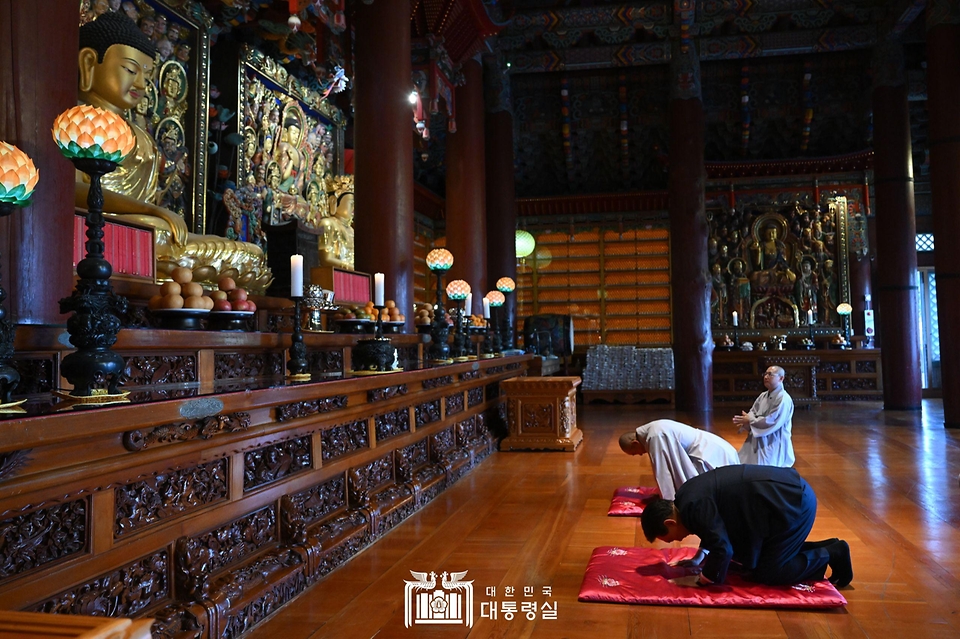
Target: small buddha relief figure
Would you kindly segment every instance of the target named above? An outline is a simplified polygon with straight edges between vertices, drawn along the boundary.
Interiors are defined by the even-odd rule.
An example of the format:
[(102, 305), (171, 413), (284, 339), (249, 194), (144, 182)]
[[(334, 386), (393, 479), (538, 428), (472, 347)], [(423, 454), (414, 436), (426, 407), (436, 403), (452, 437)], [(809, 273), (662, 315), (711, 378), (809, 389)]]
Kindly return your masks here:
[(823, 264), (821, 283), (821, 301), (822, 323), (827, 324), (832, 324), (839, 319), (836, 315), (836, 309), (838, 305), (839, 299), (836, 275), (834, 272), (834, 260), (826, 259)]
[[(781, 227), (775, 221), (770, 221), (760, 229), (760, 238), (753, 241), (748, 248), (753, 268), (752, 278), (755, 285), (763, 287), (770, 286), (791, 286), (797, 277), (794, 271), (790, 268), (789, 253), (786, 243), (780, 238)], [(762, 224), (762, 220), (758, 220), (758, 225)]]
[[(170, 158), (163, 156), (152, 136), (134, 120), (130, 123), (135, 139), (135, 148), (115, 171), (103, 176), (104, 211), (109, 215), (117, 215), (154, 229), (158, 276), (167, 276), (177, 265), (193, 268), (197, 281), (216, 281), (217, 273), (223, 270), (242, 267), (239, 279), (249, 290), (260, 291), (272, 280), (261, 248), (219, 237), (189, 233), (183, 217), (170, 209), (158, 205), (158, 182), (163, 165), (172, 160), (175, 167), (178, 146), (173, 139), (169, 148)], [(79, 58), (79, 101), (122, 115), (137, 106), (147, 93), (146, 87), (154, 71), (155, 47), (142, 30), (125, 14), (108, 12), (81, 27)], [(87, 175), (78, 172), (76, 206), (85, 209), (89, 187)], [(170, 182), (170, 195), (182, 194), (182, 177), (179, 184)]]
[(815, 271), (816, 259), (808, 255), (801, 258), (801, 269), (794, 286), (794, 300), (802, 318), (806, 319), (807, 311), (812, 311), (813, 317), (817, 318), (819, 309), (818, 300), (820, 289), (818, 278)]
[(329, 186), (332, 190), (328, 197), (329, 209), (334, 214), (320, 219), (319, 264), (354, 270), (354, 232), (353, 225), (354, 209), (353, 176), (345, 175), (331, 179)]
[(735, 258), (729, 262), (727, 269), (731, 278), (731, 304), (732, 310), (738, 311), (738, 316), (743, 319), (740, 321), (747, 321), (749, 317), (749, 310), (751, 306), (751, 286), (750, 281), (745, 272), (746, 264), (741, 258)]

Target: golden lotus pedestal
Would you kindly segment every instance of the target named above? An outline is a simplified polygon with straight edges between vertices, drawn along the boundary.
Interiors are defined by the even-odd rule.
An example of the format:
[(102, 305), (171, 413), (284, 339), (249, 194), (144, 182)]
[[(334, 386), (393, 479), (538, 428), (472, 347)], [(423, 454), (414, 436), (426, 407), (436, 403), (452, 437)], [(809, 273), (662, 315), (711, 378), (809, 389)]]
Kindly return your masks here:
[(582, 381), (579, 377), (526, 377), (503, 381), (500, 385), (506, 396), (508, 412), (509, 436), (501, 442), (500, 451), (529, 450), (558, 450), (573, 452), (583, 439), (583, 433), (576, 425), (576, 390)]

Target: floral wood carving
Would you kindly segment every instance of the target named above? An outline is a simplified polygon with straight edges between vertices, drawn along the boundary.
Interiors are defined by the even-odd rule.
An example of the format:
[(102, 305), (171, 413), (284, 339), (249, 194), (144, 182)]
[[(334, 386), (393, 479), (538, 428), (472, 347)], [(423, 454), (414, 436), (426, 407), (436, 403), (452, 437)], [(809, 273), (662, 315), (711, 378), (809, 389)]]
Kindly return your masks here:
[(207, 560), (207, 573), (213, 573), (220, 569), (240, 562), (257, 552), (266, 545), (276, 541), (276, 518), (273, 506), (264, 508), (207, 533), (186, 539), (186, 549), (200, 558), (204, 555), (194, 550), (199, 547), (211, 549), (212, 554)]
[(54, 358), (17, 358), (13, 360), (13, 365), (20, 375), (20, 381), (15, 389), (17, 395), (30, 395), (50, 392), (55, 387), (54, 380)]
[(49, 563), (84, 551), (87, 545), (87, 503), (85, 499), (35, 509), (0, 521), (0, 580), (32, 570)]
[(280, 533), (281, 543), (287, 546), (298, 545), (305, 545), (307, 542), (307, 534), (306, 521), (301, 510), (289, 495), (282, 495), (280, 502)]
[(472, 407), (483, 403), (484, 397), (484, 389), (481, 387), (476, 387), (468, 390), (467, 393), (468, 403), (468, 407)]
[(169, 598), (171, 594), (168, 579), (169, 557), (167, 551), (163, 550), (134, 561), (112, 572), (65, 591), (32, 608), (32, 611), (61, 614), (79, 614), (110, 617), (135, 617), (141, 612)]
[(228, 495), (227, 474), (227, 459), (221, 459), (195, 467), (158, 473), (146, 479), (119, 486), (115, 490), (115, 520), (114, 537), (118, 538), (156, 522), (226, 499)]
[(175, 562), (174, 579), (177, 598), (200, 603), (210, 596), (210, 586), (209, 579), (215, 559), (215, 552), (210, 547), (196, 543), (192, 543), (188, 537), (180, 537), (175, 544)]
[(291, 496), (292, 501), (303, 515), (308, 525), (315, 523), (346, 506), (346, 481), (343, 475), (338, 475), (332, 479)]
[(480, 378), (480, 374), (479, 370), (473, 370), (471, 371), (467, 371), (460, 374), (460, 381), (468, 381)]
[(440, 461), (442, 454), (456, 448), (455, 436), (452, 428), (447, 428), (430, 436), (430, 443), (431, 451), (434, 461)]
[(312, 465), (312, 449), (310, 435), (267, 446), (245, 453), (244, 458), (244, 490), (247, 491), (266, 484), (271, 483), (309, 469)]
[(18, 450), (0, 453), (0, 481), (13, 476), (27, 464), (30, 459), (29, 454), (32, 449)]
[(753, 365), (751, 362), (714, 362), (714, 375), (725, 374), (723, 375), (742, 374), (754, 374)]
[(488, 384), (486, 386), (486, 397), (487, 401), (489, 401), (498, 398), (500, 395), (500, 391), (499, 382)]
[(446, 414), (451, 415), (464, 411), (464, 397), (462, 391), (455, 394), (447, 396), (445, 399)]
[(831, 380), (831, 390), (877, 390), (877, 380), (874, 378), (856, 378), (854, 379), (835, 379)]
[[(395, 411), (378, 415), (374, 418), (375, 424), (377, 441), (379, 442), (402, 434), (410, 431), (409, 409), (403, 408)], [(439, 414), (439, 402), (437, 402), (437, 411)]]
[(398, 384), (400, 385), (390, 386), (384, 388), (368, 390), (367, 394), (368, 402), (372, 403), (375, 402), (387, 400), (396, 397), (406, 395), (408, 391), (408, 388), (406, 384)]
[(438, 421), (441, 417), (440, 399), (437, 399), (417, 405), (415, 409), (415, 421), (417, 428), (433, 422)]
[(318, 373), (339, 372), (343, 372), (343, 349), (338, 350), (330, 350), (308, 351), (309, 371)]
[(367, 420), (360, 420), (350, 423), (336, 426), (321, 432), (321, 441), (322, 459), (326, 461), (340, 457), (352, 451), (369, 448)]
[(215, 358), (215, 380), (282, 375), (283, 371), (283, 352), (258, 352), (256, 353), (216, 353)]
[(485, 375), (490, 375), (499, 374), (504, 372), (505, 368), (504, 366), (492, 366), (485, 369), (484, 372)]
[(393, 481), (393, 464), (392, 455), (387, 455), (363, 466), (351, 468), (348, 473), (348, 491), (350, 503), (353, 507), (362, 507), (368, 505), (371, 495), (380, 488)]
[(141, 386), (174, 383), (183, 383), (196, 382), (198, 378), (196, 356), (192, 354), (182, 354), (180, 355), (132, 356), (124, 358), (125, 363), (124, 368), (120, 376), (122, 386)]
[(477, 416), (473, 416), (456, 424), (457, 444), (462, 447), (467, 445), (476, 436), (476, 424)]
[(876, 361), (872, 360), (866, 361), (856, 361), (856, 371), (858, 374), (875, 373), (877, 372), (877, 368)]
[(150, 630), (152, 639), (200, 639), (204, 629), (188, 604), (175, 603), (166, 606), (154, 615), (154, 621)]
[(314, 400), (278, 406), (276, 410), (276, 420), (282, 422), (341, 409), (346, 407), (348, 403), (348, 399), (346, 395), (338, 395)]
[(157, 444), (163, 444), (196, 439), (209, 439), (219, 434), (245, 431), (250, 427), (251, 417), (246, 411), (231, 414), (211, 416), (193, 421), (167, 424), (147, 430), (134, 430), (125, 432), (123, 438), (123, 446), (130, 451), (138, 451)]
[(448, 375), (439, 377), (423, 380), (422, 385), (422, 389), (430, 390), (451, 384), (454, 382), (453, 376)]
[[(286, 603), (306, 589), (307, 583), (303, 570), (298, 572), (270, 588), (260, 597), (246, 606), (235, 615), (231, 615), (222, 636), (226, 639), (233, 639), (243, 634), (262, 621)], [(280, 557), (271, 558), (274, 563), (278, 564), (276, 570), (298, 563), (299, 556), (291, 552)], [(257, 570), (263, 570), (263, 566), (258, 566)]]
[(508, 371), (516, 370), (520, 368), (522, 364), (518, 363), (512, 363), (505, 366), (505, 370)]

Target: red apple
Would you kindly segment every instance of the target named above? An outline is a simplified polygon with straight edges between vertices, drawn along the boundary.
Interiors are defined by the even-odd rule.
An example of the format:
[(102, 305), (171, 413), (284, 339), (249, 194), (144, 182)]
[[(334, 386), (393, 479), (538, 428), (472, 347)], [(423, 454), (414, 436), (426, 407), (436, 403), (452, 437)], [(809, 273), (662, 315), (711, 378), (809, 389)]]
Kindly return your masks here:
[(213, 308), (214, 311), (231, 311), (232, 309), (231, 303), (227, 300), (215, 300)]
[(214, 301), (221, 300), (227, 301), (228, 295), (226, 291), (219, 290), (210, 292), (210, 296)]
[(245, 301), (247, 298), (247, 292), (241, 288), (236, 289), (232, 290), (228, 293), (228, 298), (232, 301)]
[(244, 300), (236, 300), (231, 303), (233, 311), (248, 311), (248, 303)]
[(257, 310), (257, 307), (254, 301), (248, 299), (247, 302), (247, 310), (252, 312)]

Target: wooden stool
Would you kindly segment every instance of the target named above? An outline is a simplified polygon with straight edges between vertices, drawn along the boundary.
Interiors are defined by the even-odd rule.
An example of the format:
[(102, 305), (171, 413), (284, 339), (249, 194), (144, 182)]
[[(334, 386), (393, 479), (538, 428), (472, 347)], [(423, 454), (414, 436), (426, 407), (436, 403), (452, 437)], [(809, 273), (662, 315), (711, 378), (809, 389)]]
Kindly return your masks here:
[(502, 381), (500, 387), (505, 393), (508, 409), (509, 436), (501, 442), (501, 451), (522, 450), (559, 450), (573, 452), (584, 436), (576, 426), (576, 389), (582, 381), (579, 377), (552, 377), (546, 378), (526, 377)]

